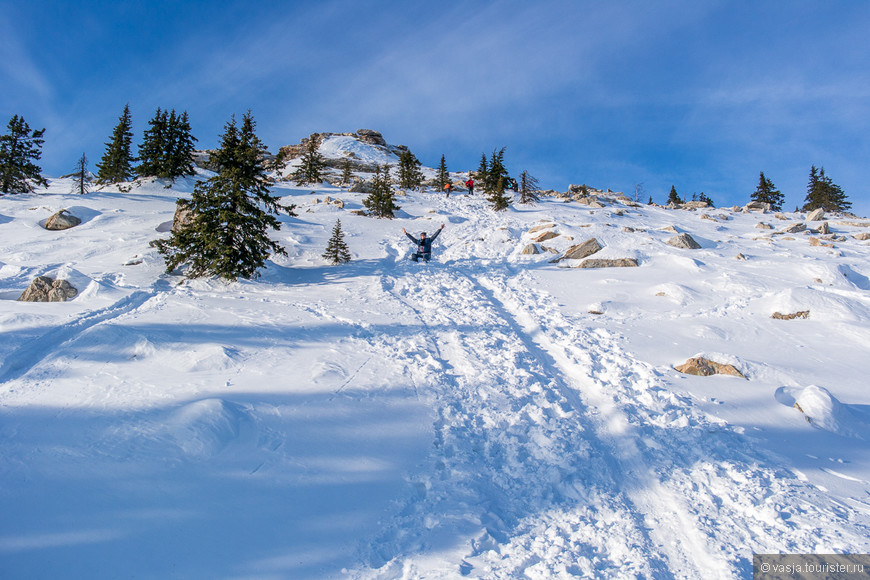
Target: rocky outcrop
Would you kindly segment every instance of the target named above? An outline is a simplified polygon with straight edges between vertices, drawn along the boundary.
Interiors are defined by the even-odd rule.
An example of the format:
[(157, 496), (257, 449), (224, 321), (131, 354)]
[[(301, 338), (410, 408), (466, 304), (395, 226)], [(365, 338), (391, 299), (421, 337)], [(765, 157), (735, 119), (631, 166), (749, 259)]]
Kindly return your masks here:
[(683, 249), (700, 249), (701, 247), (689, 233), (682, 233), (667, 240), (666, 243), (672, 246)]
[(743, 210), (747, 212), (752, 211), (760, 211), (761, 213), (765, 213), (771, 211), (771, 204), (766, 202), (752, 201), (744, 206)]
[(602, 268), (625, 267), (638, 267), (638, 261), (633, 258), (607, 259), (594, 258), (584, 259), (578, 267), (581, 268)]
[(543, 230), (548, 229), (555, 227), (555, 223), (545, 223), (533, 227), (529, 229), (529, 233), (535, 233)]
[(782, 320), (805, 319), (809, 318), (810, 310), (806, 310), (804, 311), (800, 311), (793, 313), (787, 314), (783, 314), (779, 312), (774, 312), (771, 316), (772, 319)]
[(18, 301), (29, 302), (63, 302), (76, 296), (79, 292), (66, 280), (59, 280), (51, 278), (47, 276), (39, 276), (33, 280), (28, 288), (19, 296)]
[(770, 230), (774, 229), (773, 226), (764, 222), (760, 222), (754, 227), (757, 229), (763, 229)]
[(601, 250), (603, 248), (595, 238), (590, 238), (582, 243), (569, 247), (562, 256), (552, 261), (554, 263), (569, 259), (573, 260), (585, 258)]
[(739, 370), (732, 365), (720, 363), (701, 357), (696, 357), (688, 359), (683, 365), (673, 367), (680, 373), (701, 376), (710, 376), (720, 374), (742, 378), (747, 378)]
[(797, 233), (807, 230), (805, 223), (797, 223), (786, 228), (781, 231), (781, 233)]
[(53, 231), (69, 229), (80, 224), (82, 220), (68, 212), (66, 209), (63, 209), (51, 216), (45, 221), (44, 228)]
[(853, 236), (856, 240), (863, 241), (870, 240), (870, 232), (861, 232), (853, 235)]

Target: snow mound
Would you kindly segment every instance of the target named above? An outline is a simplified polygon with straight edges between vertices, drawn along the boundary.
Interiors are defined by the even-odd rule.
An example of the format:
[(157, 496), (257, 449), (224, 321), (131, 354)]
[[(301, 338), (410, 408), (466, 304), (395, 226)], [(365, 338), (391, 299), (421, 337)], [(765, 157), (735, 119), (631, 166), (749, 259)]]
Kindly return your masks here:
[(230, 443), (240, 436), (242, 423), (248, 418), (241, 406), (219, 399), (205, 399), (185, 405), (171, 413), (165, 424), (165, 433), (184, 455), (195, 458), (206, 458), (215, 456)]
[(368, 164), (396, 164), (399, 160), (398, 156), (381, 147), (363, 142), (356, 137), (339, 135), (333, 135), (324, 139), (318, 149), (319, 153), (327, 158), (336, 159), (350, 158)]
[(847, 437), (862, 439), (870, 439), (870, 417), (865, 413), (841, 402), (826, 389), (815, 385), (811, 385), (802, 389), (785, 389), (777, 398), (782, 402), (788, 403), (789, 399), (793, 400), (792, 406), (802, 412), (810, 424), (818, 428)]

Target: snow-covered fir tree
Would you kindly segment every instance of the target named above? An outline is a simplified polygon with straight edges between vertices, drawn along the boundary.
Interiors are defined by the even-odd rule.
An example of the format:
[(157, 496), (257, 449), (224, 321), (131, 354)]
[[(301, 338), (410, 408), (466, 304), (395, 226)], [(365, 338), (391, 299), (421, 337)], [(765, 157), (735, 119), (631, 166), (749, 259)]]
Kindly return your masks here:
[(150, 128), (144, 132), (143, 142), (139, 149), (139, 165), (136, 169), (138, 175), (171, 179), (194, 174), (193, 155), (197, 139), (192, 135), (187, 112), (178, 115), (175, 110), (169, 111), (158, 108), (156, 114), (149, 122)]
[(524, 170), (521, 172), (519, 184), (520, 203), (529, 204), (539, 201), (538, 193), (539, 185), (537, 179)]
[(803, 211), (811, 211), (820, 208), (830, 212), (839, 212), (851, 210), (851, 205), (841, 187), (833, 182), (825, 173), (824, 166), (818, 169), (812, 165)]
[(759, 183), (754, 192), (750, 195), (752, 201), (770, 204), (772, 210), (781, 212), (784, 201), (784, 195), (776, 188), (771, 180), (765, 177), (763, 170), (760, 174)]
[(128, 103), (126, 104), (117, 124), (113, 131), (111, 139), (106, 145), (106, 149), (100, 161), (97, 165), (97, 182), (103, 184), (112, 184), (130, 181), (134, 175), (133, 164), (135, 159), (132, 153), (132, 121)]
[(413, 189), (418, 188), (422, 184), (423, 176), (420, 169), (421, 165), (420, 161), (409, 151), (404, 151), (400, 156), (398, 168), (398, 174), (399, 186), (404, 189)]
[(181, 265), (188, 265), (186, 275), (190, 278), (213, 275), (229, 280), (255, 277), (271, 254), (286, 255), (286, 251), (268, 236), (270, 230), (278, 231), (281, 225), (276, 216), (283, 211), (291, 215), (294, 206), (283, 206), (277, 197), (271, 195), (264, 162), (266, 149), (255, 133), (255, 124), (250, 110), (243, 118), (242, 127), (238, 127), (234, 116), (226, 125), (221, 140), (220, 148), (211, 154), (210, 161), (216, 168), (217, 174), (206, 181), (197, 182), (190, 200), (180, 200), (177, 205), (192, 212), (193, 218), (189, 224), (172, 233), (168, 239), (153, 242), (165, 259), (168, 273)]
[(145, 130), (142, 142), (139, 147), (138, 154), (139, 165), (134, 169), (139, 176), (159, 177), (162, 170), (167, 149), (169, 127), (169, 112), (158, 108), (153, 118), (149, 120), (149, 128)]
[(322, 256), (334, 265), (349, 262), (352, 258), (344, 238), (344, 233), (341, 228), (341, 223), (339, 218), (335, 224), (325, 252)]
[(87, 194), (90, 190), (90, 184), (92, 180), (92, 176), (87, 167), (88, 161), (85, 153), (83, 152), (77, 163), (72, 177), (73, 179), (72, 192), (78, 194)]
[(371, 192), (363, 201), (363, 203), (375, 217), (392, 219), (394, 217), (394, 212), (401, 208), (395, 204), (394, 195), (390, 181), (389, 172), (389, 166), (383, 167), (376, 165), (376, 169), (371, 184)]
[(323, 158), (318, 149), (318, 142), (313, 138), (309, 138), (305, 151), (301, 158), (301, 164), (293, 174), (293, 178), (298, 185), (319, 183), (323, 181), (323, 172), (325, 167)]

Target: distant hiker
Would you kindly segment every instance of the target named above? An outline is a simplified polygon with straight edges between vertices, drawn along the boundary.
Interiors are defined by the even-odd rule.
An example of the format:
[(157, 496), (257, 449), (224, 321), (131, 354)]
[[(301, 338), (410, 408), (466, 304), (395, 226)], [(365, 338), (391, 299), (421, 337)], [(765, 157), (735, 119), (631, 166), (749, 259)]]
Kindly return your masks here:
[(449, 182), (446, 182), (444, 186), (444, 190), (446, 194), (446, 197), (449, 198), (449, 196), (453, 189), (453, 184)]
[(427, 237), (426, 232), (422, 232), (419, 239), (412, 236), (403, 228), (402, 231), (417, 248), (417, 252), (410, 256), (411, 259), (416, 262), (422, 257), (425, 262), (427, 262), (431, 259), (432, 243), (439, 235), (445, 227), (443, 223), (431, 238)]
[(474, 191), (474, 181), (470, 176), (469, 178), (465, 183), (466, 188), (467, 187), (468, 191), (468, 195), (473, 195)]

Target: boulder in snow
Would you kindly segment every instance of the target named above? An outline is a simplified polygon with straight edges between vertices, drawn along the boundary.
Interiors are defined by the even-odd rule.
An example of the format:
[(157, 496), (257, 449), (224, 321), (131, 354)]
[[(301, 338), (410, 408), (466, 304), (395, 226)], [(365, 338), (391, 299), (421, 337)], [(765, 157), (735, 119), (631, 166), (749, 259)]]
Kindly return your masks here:
[(870, 429), (863, 414), (857, 413), (848, 405), (841, 402), (826, 389), (815, 385), (811, 385), (791, 394), (794, 399), (792, 406), (803, 414), (808, 423), (818, 428), (844, 436), (862, 439), (867, 439), (870, 434)]
[(853, 235), (853, 236), (856, 240), (863, 241), (870, 240), (870, 232), (861, 232)]
[(701, 357), (695, 357), (689, 359), (682, 365), (673, 368), (679, 372), (699, 376), (708, 376), (720, 374), (742, 378), (746, 378), (741, 372), (732, 365), (720, 363)]
[(808, 221), (819, 221), (824, 219), (825, 213), (824, 208), (817, 208), (808, 215), (806, 219)]
[(590, 258), (585, 260), (577, 267), (582, 268), (600, 268), (623, 267), (638, 267), (638, 261), (633, 258), (605, 259)]
[(526, 245), (521, 252), (521, 255), (536, 255), (540, 253), (540, 251), (535, 243), (531, 243)]
[(533, 227), (528, 230), (530, 234), (538, 232), (543, 230), (548, 229), (555, 227), (555, 224), (550, 222), (551, 223), (544, 223)]
[(794, 224), (784, 229), (781, 233), (798, 233), (806, 230), (807, 229), (805, 224), (801, 222), (801, 223)]
[(63, 209), (51, 216), (45, 221), (44, 228), (48, 230), (65, 230), (76, 226), (80, 224), (82, 220), (68, 212), (66, 209)]
[(31, 302), (63, 302), (76, 296), (79, 292), (66, 280), (58, 280), (45, 276), (39, 276), (33, 280), (28, 288), (19, 296), (18, 301)]
[(678, 248), (687, 249), (700, 249), (701, 247), (689, 233), (682, 233), (671, 238), (666, 241), (667, 244)]
[(560, 258), (552, 261), (553, 263), (568, 259), (583, 259), (601, 250), (603, 248), (595, 238), (591, 238), (578, 245), (571, 246)]
[(806, 310), (804, 311), (800, 311), (793, 313), (787, 314), (783, 314), (779, 312), (774, 312), (771, 316), (772, 319), (782, 320), (805, 319), (809, 318), (810, 310)]
[(545, 231), (533, 239), (533, 241), (539, 243), (551, 239), (558, 237), (561, 234), (551, 231)]

